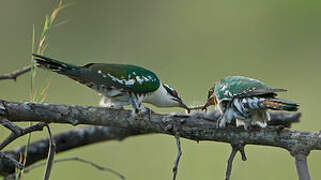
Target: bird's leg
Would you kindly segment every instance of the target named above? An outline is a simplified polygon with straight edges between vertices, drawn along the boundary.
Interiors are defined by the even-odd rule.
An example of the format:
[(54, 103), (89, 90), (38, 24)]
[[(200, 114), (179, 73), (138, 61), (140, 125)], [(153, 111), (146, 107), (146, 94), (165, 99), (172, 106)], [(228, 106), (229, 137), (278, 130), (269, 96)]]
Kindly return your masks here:
[(138, 106), (137, 99), (135, 95), (131, 93), (129, 93), (129, 97), (130, 103), (132, 107), (132, 114), (135, 118), (139, 113), (140, 111)]

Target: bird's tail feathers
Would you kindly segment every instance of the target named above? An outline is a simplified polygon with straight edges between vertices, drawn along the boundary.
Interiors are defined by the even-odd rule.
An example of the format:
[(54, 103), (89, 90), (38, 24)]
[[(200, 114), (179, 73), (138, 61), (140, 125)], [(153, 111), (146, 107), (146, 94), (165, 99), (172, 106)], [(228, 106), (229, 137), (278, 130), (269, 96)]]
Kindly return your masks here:
[(56, 72), (61, 74), (65, 74), (68, 75), (68, 71), (69, 73), (72, 69), (73, 70), (79, 69), (79, 66), (77, 66), (59, 61), (51, 58), (36, 54), (33, 54), (34, 58), (35, 56), (35, 61), (40, 67), (51, 70), (51, 71)]
[(275, 110), (282, 110), (293, 111), (297, 111), (299, 106), (300, 105), (294, 102), (289, 101), (277, 98), (269, 98), (262, 102), (261, 103), (262, 105), (267, 108)]

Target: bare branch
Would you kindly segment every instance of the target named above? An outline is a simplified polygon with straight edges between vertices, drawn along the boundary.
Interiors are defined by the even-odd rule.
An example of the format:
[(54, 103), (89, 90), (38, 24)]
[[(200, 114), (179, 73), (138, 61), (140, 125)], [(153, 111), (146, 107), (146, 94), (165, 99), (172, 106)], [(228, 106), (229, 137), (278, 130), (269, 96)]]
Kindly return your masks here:
[[(284, 148), (291, 152), (299, 148), (304, 147), (311, 150), (321, 150), (321, 141), (320, 132), (309, 132), (286, 129), (280, 130), (273, 127), (269, 127), (262, 129), (250, 131), (246, 131), (241, 128), (236, 128), (233, 126), (223, 129), (217, 129), (215, 125), (215, 119), (208, 121), (209, 117), (192, 116), (186, 115), (177, 117), (177, 116), (166, 114), (159, 114), (152, 112), (152, 119), (149, 119), (148, 113), (143, 114), (138, 120), (131, 116), (131, 111), (127, 110), (85, 106), (71, 106), (42, 103), (20, 102), (10, 102), (2, 101), (5, 106), (5, 112), (0, 114), (13, 122), (34, 121), (50, 123), (65, 123), (74, 125), (81, 124), (86, 124), (108, 126), (145, 131), (152, 133), (160, 133), (173, 135), (175, 132), (172, 130), (165, 130), (168, 124), (179, 121), (184, 122), (181, 126), (180, 133), (180, 137), (195, 140), (204, 140), (224, 142), (228, 143), (235, 142), (241, 142), (245, 144), (264, 145)], [(294, 113), (291, 117), (288, 113), (276, 112), (271, 114), (272, 121), (275, 115), (280, 116), (283, 114), (287, 119), (298, 118), (298, 113)]]
[(173, 170), (172, 168), (173, 174), (173, 180), (175, 180), (177, 175), (179, 161), (182, 154), (181, 147), (179, 132), (176, 132), (175, 135), (177, 149), (177, 153), (176, 160), (175, 159)]
[(296, 167), (299, 179), (300, 180), (309, 180), (311, 179), (310, 176), (307, 163), (307, 155), (302, 153), (297, 153), (299, 154), (294, 155)]
[(229, 157), (227, 165), (226, 174), (225, 180), (229, 180), (231, 175), (233, 161), (235, 156), (238, 151), (237, 149), (232, 147), (232, 150)]
[[(125, 176), (124, 176), (120, 173), (110, 168), (101, 166), (95, 163), (81, 158), (75, 157), (71, 157), (69, 158), (65, 158), (57, 159), (53, 161), (55, 163), (69, 161), (78, 161), (83, 163), (88, 164), (96, 168), (101, 171), (107, 171), (113, 174), (114, 174), (124, 180), (125, 180)], [(45, 162), (41, 162), (36, 164), (35, 164), (25, 169), (25, 173), (27, 173), (34, 169), (44, 165), (46, 164)]]
[(22, 70), (14, 71), (14, 72), (3, 75), (0, 76), (0, 80), (11, 79), (15, 81), (16, 81), (17, 77), (25, 73), (29, 72), (32, 68), (32, 66), (27, 66), (21, 69)]
[[(141, 133), (160, 133), (172, 135), (176, 135), (174, 128), (169, 128), (170, 124), (175, 124), (175, 122), (182, 122), (179, 132), (179, 136), (189, 139), (199, 141), (203, 140), (223, 142), (233, 144), (241, 144), (245, 145), (249, 144), (271, 146), (283, 148), (292, 153), (302, 149), (307, 151), (316, 150), (321, 150), (321, 132), (311, 132), (299, 131), (269, 126), (263, 129), (255, 129), (251, 131), (246, 131), (242, 128), (237, 128), (234, 126), (229, 126), (224, 129), (217, 129), (216, 126), (217, 113), (211, 113), (215, 115), (201, 113), (189, 115), (183, 114), (159, 114), (152, 112), (152, 120), (148, 112), (144, 114), (137, 119), (131, 116), (131, 112), (127, 110), (95, 107), (83, 106), (71, 106), (42, 103), (20, 102), (10, 102), (2, 101), (3, 106), (0, 107), (0, 115), (13, 122), (34, 121), (49, 123), (65, 123), (74, 125), (83, 124), (109, 126), (121, 128), (125, 128), (129, 132), (138, 130)], [(301, 115), (298, 113), (292, 113), (273, 112), (271, 115), (272, 122), (282, 119), (282, 122), (296, 122)], [(243, 149), (240, 149), (243, 160), (247, 160)]]
[(240, 152), (241, 156), (243, 161), (246, 161), (247, 160), (244, 149), (244, 145), (241, 143), (237, 143), (239, 144), (231, 144), (232, 150), (229, 157), (227, 165), (226, 174), (225, 180), (229, 180), (231, 175), (233, 161), (235, 156), (238, 151)]
[(41, 122), (36, 124), (21, 130), (21, 133), (17, 134), (18, 133), (12, 133), (2, 142), (1, 142), (0, 146), (0, 150), (1, 150), (16, 139), (20, 137), (35, 131), (41, 131), (46, 124), (47, 123), (43, 123)]
[[(106, 127), (98, 126), (88, 126), (90, 127), (79, 128), (69, 131), (58, 134), (53, 136), (53, 138), (56, 143), (56, 153), (60, 153), (69, 150), (98, 142), (114, 140), (122, 140), (129, 136), (133, 136), (142, 134), (146, 134), (147, 132), (135, 130), (127, 130), (119, 128)], [(35, 141), (29, 145), (27, 162), (25, 166), (27, 167), (39, 161), (47, 158), (49, 145), (48, 143), (48, 139), (42, 139), (44, 140)], [(7, 176), (15, 172), (15, 165), (11, 162), (9, 162), (5, 159), (0, 158), (0, 175)], [(24, 154), (25, 146), (23, 146), (16, 149), (4, 152), (6, 155), (11, 157), (19, 161), (20, 154)]]
[(49, 144), (48, 157), (46, 163), (46, 169), (45, 171), (44, 180), (49, 180), (49, 178), (52, 168), (54, 162), (54, 158), (56, 151), (56, 145), (51, 132), (49, 125), (46, 125), (48, 131), (49, 137)]
[(6, 118), (0, 117), (0, 124), (5, 127), (9, 129), (12, 133), (19, 135), (21, 134), (22, 130), (22, 128), (21, 128), (8, 120)]

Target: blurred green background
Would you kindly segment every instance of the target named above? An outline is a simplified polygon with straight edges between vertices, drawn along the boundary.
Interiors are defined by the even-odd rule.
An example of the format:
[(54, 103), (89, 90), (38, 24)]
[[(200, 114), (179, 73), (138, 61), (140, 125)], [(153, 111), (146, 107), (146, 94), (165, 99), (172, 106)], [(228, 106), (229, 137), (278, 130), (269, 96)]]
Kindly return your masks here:
[[(207, 0), (200, 1), (190, 0), (164, 0), (160, 1), (142, 0), (75, 0), (64, 2), (73, 4), (58, 15), (57, 22), (69, 21), (51, 30), (46, 55), (77, 64), (84, 64), (89, 61), (127, 63), (141, 65), (157, 73), (162, 80), (174, 87), (188, 104), (193, 105), (204, 103), (208, 89), (216, 80), (229, 75), (243, 75), (263, 80), (271, 86), (289, 89), (281, 97), (299, 102), (301, 106), (300, 110), (303, 114), (301, 123), (294, 125), (294, 129), (314, 131), (321, 129), (321, 121), (318, 115), (321, 83), (321, 1), (313, 0), (300, 1), (296, 0), (258, 0), (229, 1)], [(175, 138), (165, 135), (147, 135), (129, 138), (121, 142), (116, 141), (88, 146), (57, 155), (56, 158), (76, 156), (94, 161), (99, 164), (118, 170), (129, 179), (137, 180), (146, 179), (160, 180), (172, 178), (171, 170), (176, 154)], [(0, 5), (0, 55), (0, 73), (4, 74), (20, 68), (30, 63), (31, 53), (32, 25), (36, 27), (36, 38), (40, 34), (45, 15), (50, 13), (56, 5), (56, 0), (1, 0)], [(185, 138), (182, 142), (183, 154), (179, 168), (178, 179), (183, 180), (203, 179), (224, 179), (226, 163), (231, 147), (227, 144), (212, 142), (204, 142), (196, 143)], [(294, 160), (287, 151), (276, 148), (255, 146), (246, 146), (248, 161), (243, 163), (237, 155), (232, 174), (232, 179), (259, 179), (263, 180), (278, 179), (297, 179)], [(55, 73), (48, 73), (52, 80), (46, 102), (55, 103), (90, 105), (98, 105), (99, 97), (95, 92)], [(90, 166), (74, 162), (66, 162), (54, 165), (51, 179), (116, 179), (115, 175), (98, 171)], [(0, 99), (19, 101), (29, 101), (30, 85), (30, 74), (18, 78), (18, 82), (8, 81), (0, 81)], [(309, 158), (310, 171), (313, 179), (320, 177), (321, 152), (312, 152)], [(42, 179), (44, 167), (24, 175), (24, 179)], [(64, 125), (53, 125), (54, 134), (76, 127)], [(26, 144), (26, 136), (10, 145), (7, 149)], [(44, 132), (33, 133), (32, 140), (42, 138), (48, 134)], [(0, 139), (4, 139), (9, 132), (1, 126), (0, 131)], [(182, 111), (179, 109), (161, 109), (152, 107), (158, 112)], [(39, 71), (38, 75), (43, 76), (44, 71)]]

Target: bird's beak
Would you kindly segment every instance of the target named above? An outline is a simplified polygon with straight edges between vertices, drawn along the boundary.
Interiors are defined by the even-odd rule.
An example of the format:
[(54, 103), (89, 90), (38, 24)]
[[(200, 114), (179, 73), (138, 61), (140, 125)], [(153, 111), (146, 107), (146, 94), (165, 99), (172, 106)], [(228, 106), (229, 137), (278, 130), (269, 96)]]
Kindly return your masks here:
[(208, 98), (207, 102), (203, 105), (202, 110), (203, 110), (207, 111), (207, 107), (213, 105), (214, 105), (213, 100), (213, 98), (211, 97), (209, 98)]
[(187, 111), (189, 114), (191, 110), (190, 109), (187, 105), (182, 102), (182, 100), (177, 101), (179, 102), (179, 106), (187, 110)]

